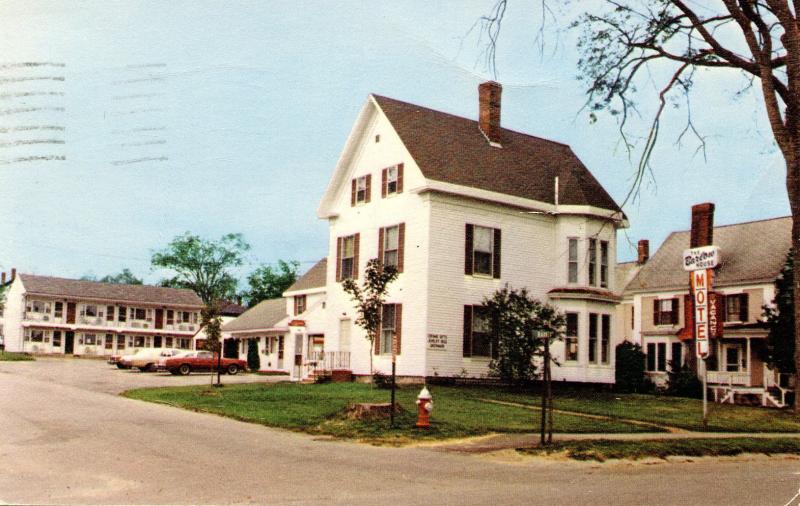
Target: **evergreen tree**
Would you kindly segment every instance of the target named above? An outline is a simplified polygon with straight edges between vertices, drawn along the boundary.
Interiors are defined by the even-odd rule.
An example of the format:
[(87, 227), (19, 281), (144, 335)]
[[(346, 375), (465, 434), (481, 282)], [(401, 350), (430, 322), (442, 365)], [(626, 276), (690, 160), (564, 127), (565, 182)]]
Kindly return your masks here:
[(260, 356), (258, 350), (258, 341), (254, 339), (250, 339), (248, 342), (248, 347), (247, 360), (248, 368), (252, 371), (256, 371), (260, 370)]
[(794, 298), (793, 251), (790, 251), (780, 273), (775, 281), (775, 297), (773, 301), (774, 307), (764, 306), (764, 314), (767, 319), (769, 330), (766, 360), (770, 367), (779, 369), (783, 373), (795, 373), (795, 337)]

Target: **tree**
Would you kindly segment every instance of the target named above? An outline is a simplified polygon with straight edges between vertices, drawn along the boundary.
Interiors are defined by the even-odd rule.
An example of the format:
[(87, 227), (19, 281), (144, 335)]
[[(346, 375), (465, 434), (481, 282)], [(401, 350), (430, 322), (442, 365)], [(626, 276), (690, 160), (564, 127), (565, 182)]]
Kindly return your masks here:
[(649, 385), (645, 373), (645, 365), (646, 355), (643, 353), (641, 345), (626, 341), (624, 341), (615, 347), (615, 382), (614, 387), (615, 391), (626, 393), (646, 393), (649, 389)]
[[(221, 363), (221, 321), (219, 308), (217, 302), (213, 302), (205, 305), (201, 311), (201, 327), (204, 331), (206, 338), (204, 345), (206, 350), (216, 354), (217, 360), (217, 384), (221, 385), (221, 373), (220, 369)], [(211, 383), (213, 386), (213, 371), (212, 369)]]
[(118, 284), (139, 285), (143, 285), (143, 280), (137, 277), (133, 274), (129, 268), (124, 268), (120, 273), (113, 275), (107, 275), (99, 279), (98, 281), (103, 283)]
[(260, 370), (260, 357), (258, 349), (258, 340), (254, 339), (250, 339), (248, 342), (248, 347), (247, 360), (248, 368), (252, 371), (256, 371)]
[(185, 234), (175, 237), (166, 248), (153, 254), (150, 262), (154, 268), (161, 268), (173, 271), (176, 275), (161, 282), (161, 286), (166, 286), (192, 289), (207, 306), (217, 300), (232, 299), (236, 292), (237, 280), (231, 272), (232, 268), (242, 265), (243, 255), (250, 247), (244, 240), (241, 234), (226, 234), (217, 241), (209, 240), (187, 232)]
[(297, 279), (297, 275), (300, 264), (298, 261), (290, 261), (278, 260), (278, 268), (276, 269), (268, 265), (263, 265), (259, 267), (248, 276), (249, 290), (242, 294), (247, 306), (251, 308), (263, 300), (282, 297), (283, 292), (287, 290)]
[(342, 286), (343, 290), (350, 295), (356, 306), (358, 316), (355, 323), (365, 330), (365, 336), (370, 344), (370, 373), (373, 374), (373, 355), (374, 343), (381, 325), (383, 307), (389, 284), (396, 279), (398, 274), (396, 268), (392, 266), (384, 266), (376, 257), (368, 261), (366, 267), (364, 275), (364, 284), (361, 288), (353, 278), (348, 278), (343, 281)]
[[(626, 130), (627, 121), (643, 93), (655, 93), (658, 104), (643, 145), (633, 185), (628, 197), (636, 195), (658, 139), (662, 114), (668, 102), (686, 101), (686, 125), (683, 132), (695, 135), (702, 147), (705, 141), (692, 124), (689, 102), (694, 83), (705, 76), (723, 75), (733, 83), (738, 74), (746, 76), (748, 82), (741, 92), (757, 88), (774, 140), (784, 159), (786, 167), (786, 186), (793, 220), (792, 245), (796, 251), (800, 246), (800, 27), (797, 16), (800, 12), (800, 0), (721, 0), (712, 4), (673, 0), (606, 0), (590, 12), (584, 14), (571, 26), (581, 27), (579, 73), (587, 88), (587, 104), (594, 119), (596, 112), (605, 111), (618, 117), (620, 131), (627, 147), (632, 148)], [(507, 0), (499, 0), (490, 14), (482, 19), (490, 40), (489, 61), (494, 63), (494, 49)], [(800, 298), (794, 301), (795, 374), (800, 376)], [(795, 283), (800, 282), (800, 261), (793, 265)], [(795, 403), (795, 413), (800, 414), (800, 403)]]
[(492, 373), (504, 381), (514, 385), (521, 385), (531, 381), (541, 375), (537, 370), (536, 358), (541, 362), (544, 355), (545, 342), (561, 336), (565, 322), (564, 318), (555, 307), (541, 302), (530, 295), (526, 288), (513, 289), (506, 285), (484, 299), (482, 307), (490, 333), (497, 342), (496, 358), (492, 359), (489, 366)]
[(767, 353), (766, 360), (771, 368), (776, 368), (783, 373), (795, 373), (795, 367), (794, 357), (795, 349), (794, 331), (795, 327), (794, 302), (794, 275), (793, 270), (794, 258), (793, 251), (790, 251), (780, 273), (775, 281), (775, 297), (773, 301), (774, 306), (764, 306), (764, 312), (769, 330), (767, 341)]

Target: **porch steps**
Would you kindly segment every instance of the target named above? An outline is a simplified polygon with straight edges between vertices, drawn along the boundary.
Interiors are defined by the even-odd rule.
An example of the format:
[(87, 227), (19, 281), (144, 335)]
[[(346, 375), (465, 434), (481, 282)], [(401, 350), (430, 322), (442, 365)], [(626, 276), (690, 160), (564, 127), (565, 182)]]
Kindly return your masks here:
[(728, 386), (714, 388), (714, 395), (716, 402), (720, 403), (741, 404), (759, 404), (764, 407), (783, 408), (787, 406), (785, 395), (788, 390), (777, 387), (764, 388), (762, 387), (734, 387)]

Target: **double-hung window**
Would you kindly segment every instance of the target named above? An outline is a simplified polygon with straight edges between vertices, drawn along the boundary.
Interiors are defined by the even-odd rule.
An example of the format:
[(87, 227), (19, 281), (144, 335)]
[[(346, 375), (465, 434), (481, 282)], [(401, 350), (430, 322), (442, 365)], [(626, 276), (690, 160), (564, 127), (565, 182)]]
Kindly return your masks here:
[(609, 364), (610, 360), (611, 324), (611, 316), (606, 314), (601, 316), (601, 336), (600, 361), (604, 364)]
[(127, 308), (124, 306), (119, 306), (117, 310), (117, 321), (122, 322), (126, 322), (127, 318)]
[(578, 313), (566, 313), (565, 351), (565, 360), (570, 361), (577, 361), (579, 357), (578, 356)]
[(370, 202), (371, 184), (371, 175), (366, 175), (352, 179), (351, 188), (351, 206)]
[(390, 195), (401, 193), (403, 190), (403, 163), (383, 169), (382, 172), (382, 197), (386, 197)]
[(348, 236), (338, 238), (337, 243), (337, 274), (336, 279), (339, 281), (350, 278), (357, 279), (359, 240), (360, 233)]
[(379, 354), (391, 354), (394, 341), (395, 331), (395, 305), (391, 304), (384, 304), (382, 308), (381, 328)]
[(58, 301), (54, 303), (54, 318), (58, 319), (63, 317), (63, 302)]
[(608, 288), (609, 284), (609, 267), (608, 263), (609, 259), (609, 250), (607, 241), (600, 241), (600, 286), (604, 288)]
[(497, 341), (492, 335), (489, 323), (489, 317), (484, 306), (464, 306), (464, 339), (463, 356), (497, 358)]
[(466, 224), (465, 257), (465, 274), (474, 275), (482, 275), (497, 278), (501, 277), (501, 230), (499, 229), (475, 225)]
[(403, 272), (404, 257), (405, 223), (400, 224), (388, 227), (384, 227), (379, 230), (379, 258), (384, 265), (395, 267), (398, 272)]
[(598, 314), (590, 313), (589, 316), (589, 347), (588, 349), (589, 355), (588, 359), (589, 363), (597, 363), (598, 326)]
[(666, 362), (667, 364), (666, 355), (667, 343), (663, 342), (657, 343), (647, 343), (647, 351), (646, 370), (649, 372), (662, 372), (666, 371)]
[(743, 294), (731, 294), (725, 296), (725, 322), (748, 322), (748, 294), (741, 293)]
[(300, 315), (306, 311), (306, 301), (307, 303), (306, 295), (299, 295), (293, 297), (294, 301), (294, 315)]
[(568, 283), (578, 283), (578, 238), (568, 238)]
[(597, 269), (597, 239), (589, 239), (589, 260), (588, 269), (589, 285), (595, 286), (597, 283), (596, 275)]
[(678, 323), (678, 298), (672, 298), (670, 299), (658, 299), (654, 300), (654, 308), (653, 317), (654, 325), (673, 325)]

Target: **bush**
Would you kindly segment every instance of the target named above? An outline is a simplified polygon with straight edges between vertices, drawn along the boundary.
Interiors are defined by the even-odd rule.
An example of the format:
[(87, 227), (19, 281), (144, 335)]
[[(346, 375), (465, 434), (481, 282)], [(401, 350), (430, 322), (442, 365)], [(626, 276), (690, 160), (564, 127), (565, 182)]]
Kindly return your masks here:
[(626, 393), (645, 393), (652, 390), (652, 383), (645, 375), (645, 361), (646, 357), (640, 345), (625, 341), (616, 347), (615, 374), (615, 391)]
[(372, 374), (373, 383), (377, 388), (382, 389), (391, 389), (391, 376), (382, 373), (377, 371)]
[(668, 385), (666, 390), (666, 394), (674, 396), (694, 398), (702, 398), (702, 383), (695, 372), (689, 366), (685, 365), (679, 369), (673, 366), (674, 362), (670, 362), (670, 370), (668, 374)]
[(260, 357), (258, 349), (258, 341), (253, 339), (248, 341), (248, 347), (247, 360), (248, 368), (252, 371), (258, 371), (260, 368)]

